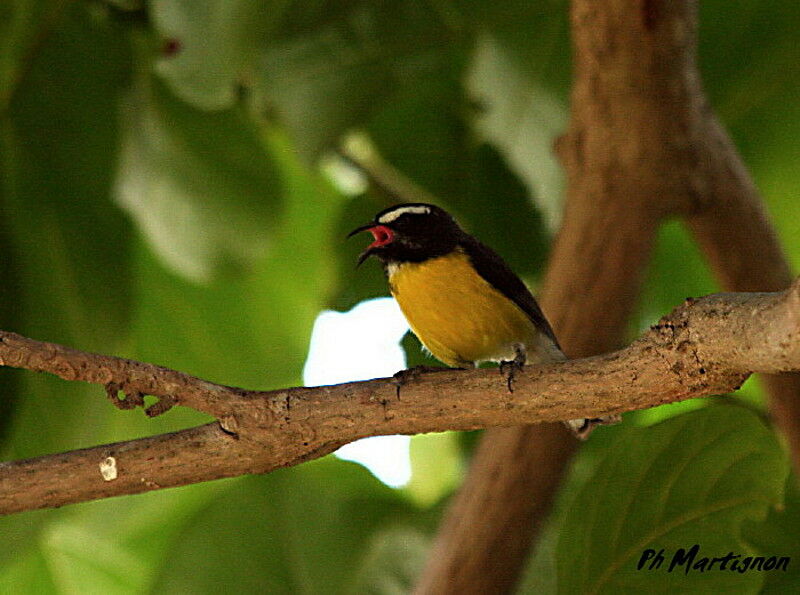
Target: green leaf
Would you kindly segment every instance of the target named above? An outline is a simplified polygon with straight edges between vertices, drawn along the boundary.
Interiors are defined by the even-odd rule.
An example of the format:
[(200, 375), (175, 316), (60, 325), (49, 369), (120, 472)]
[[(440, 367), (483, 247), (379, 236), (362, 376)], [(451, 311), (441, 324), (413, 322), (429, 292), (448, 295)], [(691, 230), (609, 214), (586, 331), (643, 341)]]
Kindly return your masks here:
[(58, 592), (48, 568), (46, 559), (38, 550), (22, 551), (19, 547), (10, 562), (0, 573), (0, 592), (7, 593), (34, 593), (41, 594)]
[(537, 279), (544, 268), (549, 246), (549, 235), (543, 219), (522, 182), (511, 170), (507, 162), (495, 148), (488, 144), (481, 144), (467, 153), (471, 168), (468, 179), (470, 184), (462, 199), (454, 196), (450, 200), (470, 232), (496, 250), (518, 275)]
[(156, 64), (156, 69), (176, 95), (196, 108), (206, 110), (231, 109), (238, 99), (238, 88), (246, 74), (251, 70), (261, 41), (268, 33), (276, 10), (280, 11), (286, 2), (282, 0), (267, 2), (260, 0), (204, 0), (200, 2), (193, 0), (151, 0), (149, 14), (163, 42), (162, 55)]
[(787, 492), (785, 507), (772, 510), (764, 523), (745, 527), (744, 535), (763, 556), (790, 556), (792, 560), (786, 572), (776, 572), (766, 573), (764, 585), (760, 593), (764, 595), (780, 595), (785, 593), (800, 592), (800, 566), (797, 562), (800, 558), (800, 533), (797, 529), (800, 525), (800, 491), (796, 475), (789, 475), (786, 487)]
[[(5, 219), (0, 215), (0, 254), (5, 255), (0, 261), (0, 278), (3, 282), (0, 286), (0, 329), (10, 329), (21, 328), (23, 314), (20, 307), (24, 298), (20, 281), (20, 272), (18, 268), (18, 258), (14, 253), (14, 249), (5, 229)], [(18, 401), (19, 391), (23, 381), (23, 371), (4, 367), (0, 367), (0, 444), (4, 443), (6, 432), (10, 426), (13, 411)], [(3, 202), (2, 185), (0, 185), (0, 209)], [(2, 168), (2, 160), (0, 160), (0, 180), (4, 179)]]
[[(699, 57), (704, 86), (716, 111), (733, 138), (736, 146), (763, 196), (782, 244), (794, 269), (800, 268), (800, 236), (796, 232), (795, 222), (800, 218), (800, 203), (795, 198), (799, 181), (796, 155), (797, 139), (800, 135), (800, 104), (795, 100), (800, 92), (800, 47), (796, 42), (796, 33), (800, 25), (800, 3), (777, 0), (743, 0), (734, 7), (723, 0), (712, 0), (700, 3), (700, 34)], [(727, 18), (718, 18), (723, 12)]]
[(10, 104), (14, 94), (24, 78), (36, 51), (38, 43), (49, 34), (52, 26), (58, 19), (63, 7), (57, 0), (9, 0), (0, 4), (0, 115), (4, 115)]
[(357, 595), (366, 593), (402, 595), (413, 591), (417, 578), (424, 568), (429, 550), (430, 537), (424, 532), (409, 526), (399, 526), (390, 523), (387, 528), (375, 532), (370, 539), (361, 563), (353, 572), (354, 578), (352, 586), (344, 591)]
[(20, 593), (83, 593), (98, 592), (119, 594), (147, 592), (168, 556), (173, 541), (201, 509), (233, 484), (235, 479), (215, 482), (156, 492), (141, 496), (128, 496), (80, 504), (56, 511), (34, 511), (0, 519), (0, 529), (11, 545), (7, 549), (11, 555), (0, 571), (0, 591)]
[(490, 35), (480, 35), (466, 81), (468, 92), (481, 108), (481, 113), (476, 119), (474, 126), (480, 137), (496, 146), (504, 156), (515, 173), (523, 180), (537, 204), (546, 215), (550, 227), (554, 228), (560, 217), (563, 188), (563, 177), (560, 166), (553, 151), (553, 143), (566, 127), (567, 117), (566, 97), (549, 88), (543, 74), (547, 62), (562, 39), (564, 25), (559, 17), (537, 21), (537, 33), (527, 50), (533, 65), (527, 64), (500, 38)]
[(562, 0), (548, 0), (534, 3), (514, 0), (501, 4), (470, 0), (461, 5), (463, 17), (474, 31), (475, 42), (470, 54), (465, 75), (465, 88), (471, 102), (477, 109), (470, 124), (471, 129), (480, 140), (491, 143), (500, 151), (510, 168), (524, 183), (530, 195), (542, 213), (550, 230), (555, 230), (560, 219), (563, 188), (562, 172), (553, 151), (553, 143), (566, 127), (568, 94), (570, 86), (568, 20), (568, 5)]
[(403, 489), (418, 504), (425, 507), (433, 505), (452, 492), (459, 485), (464, 473), (462, 457), (458, 441), (458, 433), (452, 432), (417, 435), (411, 438), (410, 453), (412, 472), (411, 479)]
[(195, 281), (207, 281), (217, 274), (250, 268), (266, 252), (268, 236), (281, 217), (283, 186), (279, 171), (255, 123), (239, 108), (211, 113), (195, 109), (175, 98), (156, 79), (141, 78), (139, 93), (129, 104), (128, 123), (117, 183), (120, 202), (132, 216), (164, 262), (184, 276)]
[(396, 89), (405, 84), (413, 85), (418, 78), (435, 69), (446, 40), (446, 31), (439, 14), (429, 3), (418, 0), (403, 3), (362, 1), (341, 3), (323, 2), (310, 6), (299, 3), (287, 12), (281, 27), (283, 34), (265, 48), (255, 82), (258, 102), (273, 110), (289, 131), (296, 146), (306, 158), (313, 158), (332, 145), (348, 128), (363, 123)]
[(17, 260), (19, 287), (24, 293), (25, 331), (38, 338), (70, 342), (77, 347), (90, 348), (111, 344), (124, 330), (129, 310), (127, 242), (131, 227), (109, 198), (118, 139), (117, 102), (130, 73), (129, 39), (119, 27), (104, 18), (92, 18), (84, 5), (67, 8), (33, 55), (7, 114), (0, 115), (0, 141), (2, 148), (0, 191), (4, 228)]
[(90, 530), (86, 527), (65, 522), (55, 522), (50, 524), (42, 536), (42, 553), (46, 558), (55, 583), (62, 592), (84, 592), (88, 589), (106, 593), (135, 593), (139, 577), (147, 570), (131, 553), (116, 543), (113, 535), (106, 536)]
[[(466, 122), (469, 110), (462, 88), (462, 81), (466, 49), (460, 44), (454, 44), (447, 52), (443, 52), (435, 68), (418, 77), (413, 83), (402, 87), (377, 110), (367, 123), (369, 137), (381, 158), (424, 189), (446, 203), (460, 199), (466, 203), (471, 179), (472, 161), (470, 153), (475, 144), (469, 133)], [(410, 196), (403, 199), (410, 202), (424, 199)]]
[(143, 9), (145, 0), (107, 0), (109, 4), (121, 11), (139, 11)]
[[(559, 591), (589, 593), (643, 592), (650, 590), (678, 592), (754, 592), (764, 579), (759, 573), (742, 574), (730, 571), (690, 572), (686, 575), (682, 567), (667, 573), (669, 562), (678, 549), (700, 544), (701, 556), (718, 557), (732, 552), (746, 556), (758, 553), (740, 536), (744, 520), (763, 520), (770, 508), (781, 504), (788, 465), (772, 431), (752, 411), (736, 406), (719, 406), (691, 412), (649, 428), (624, 428), (567, 508), (557, 547)], [(636, 570), (645, 549), (665, 550), (666, 563), (658, 570)]]
[[(199, 592), (235, 585), (238, 593), (331, 593), (354, 592), (352, 585), (368, 579), (374, 572), (364, 571), (359, 579), (359, 567), (374, 566), (375, 548), (380, 546), (380, 538), (372, 537), (390, 524), (413, 529), (417, 525), (415, 509), (394, 491), (381, 484), (360, 466), (330, 457), (294, 469), (240, 479), (187, 523), (172, 545), (168, 562), (162, 565), (160, 577), (153, 587), (156, 592)], [(221, 526), (236, 530), (218, 531)]]
[(173, 542), (201, 510), (230, 489), (235, 489), (236, 480), (232, 479), (183, 487), (173, 490), (152, 492), (142, 496), (129, 496), (81, 504), (67, 509), (57, 518), (53, 517), (38, 540), (53, 581), (64, 592), (142, 593), (148, 592), (169, 555)]

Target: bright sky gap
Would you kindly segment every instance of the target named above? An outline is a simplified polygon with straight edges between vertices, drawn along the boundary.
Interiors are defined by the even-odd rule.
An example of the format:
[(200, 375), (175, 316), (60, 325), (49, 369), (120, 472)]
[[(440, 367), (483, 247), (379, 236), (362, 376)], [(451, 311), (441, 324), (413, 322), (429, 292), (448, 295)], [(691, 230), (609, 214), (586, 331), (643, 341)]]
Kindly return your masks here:
[[(303, 379), (306, 386), (327, 385), (389, 376), (406, 367), (405, 355), (399, 343), (409, 327), (393, 298), (379, 298), (362, 302), (346, 313), (323, 311), (316, 319), (312, 333), (308, 357), (304, 368)], [(392, 487), (400, 487), (406, 484), (412, 475), (409, 453), (410, 436), (381, 436), (362, 439), (341, 448), (335, 454), (341, 458), (357, 462), (369, 469), (379, 480)]]

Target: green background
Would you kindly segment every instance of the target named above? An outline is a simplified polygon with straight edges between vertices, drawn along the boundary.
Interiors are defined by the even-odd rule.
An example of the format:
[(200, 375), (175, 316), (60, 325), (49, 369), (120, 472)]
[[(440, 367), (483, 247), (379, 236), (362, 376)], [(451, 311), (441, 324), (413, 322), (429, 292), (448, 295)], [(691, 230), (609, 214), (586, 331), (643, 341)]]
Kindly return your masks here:
[[(567, 4), (563, 2), (276, 0), (139, 1), (5, 0), (0, 12), (0, 327), (43, 340), (158, 363), (222, 383), (262, 389), (300, 384), (313, 321), (324, 308), (344, 309), (387, 292), (377, 266), (352, 267), (360, 246), (342, 237), (387, 204), (385, 195), (342, 192), (326, 174), (345, 138), (367, 147), (455, 213), (467, 228), (498, 250), (534, 288), (559, 216), (564, 180), (549, 147), (567, 122), (570, 73)], [(409, 590), (471, 444), (420, 437), (412, 441), (413, 478), (407, 489), (388, 489), (360, 466), (331, 457), (264, 476), (240, 478), (0, 518), (0, 593), (397, 593)], [(778, 438), (765, 422), (759, 385), (751, 380), (735, 398), (691, 402), (628, 415), (625, 424), (599, 431), (577, 457), (521, 588), (522, 592), (791, 592), (800, 589), (800, 499)], [(700, 62), (710, 100), (728, 128), (759, 186), (794, 266), (800, 263), (798, 139), (800, 135), (800, 3), (788, 0), (708, 1), (701, 3)], [(114, 409), (98, 388), (0, 367), (0, 452), (6, 461), (176, 430), (208, 421), (202, 414), (179, 407), (156, 419)], [(681, 223), (669, 222), (662, 230), (631, 337), (686, 298), (718, 290)], [(709, 555), (756, 552), (794, 557), (787, 573), (682, 575), (633, 571), (642, 549), (690, 546), (699, 541)], [(409, 361), (419, 360), (418, 346), (408, 340)]]

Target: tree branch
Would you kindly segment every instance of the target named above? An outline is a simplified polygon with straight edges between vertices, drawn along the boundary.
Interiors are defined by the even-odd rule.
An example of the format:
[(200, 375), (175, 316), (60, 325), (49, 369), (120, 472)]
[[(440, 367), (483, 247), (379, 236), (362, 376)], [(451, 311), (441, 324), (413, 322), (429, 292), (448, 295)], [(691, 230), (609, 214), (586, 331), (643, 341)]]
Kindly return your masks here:
[(449, 370), (412, 377), (400, 386), (394, 378), (310, 388), (298, 387), (272, 391), (251, 391), (218, 385), (161, 367), (125, 359), (87, 353), (0, 331), (0, 361), (4, 365), (51, 373), (66, 379), (121, 386), (135, 392), (151, 394), (218, 415), (221, 421), (180, 432), (21, 461), (0, 464), (0, 513), (11, 513), (249, 473), (262, 473), (322, 456), (342, 444), (365, 436), (464, 430), (598, 416), (736, 390), (750, 373), (800, 370), (800, 280), (789, 290), (780, 293), (718, 294), (686, 302), (626, 349), (607, 354), (555, 364), (528, 367), (516, 377), (512, 394), (496, 370)]

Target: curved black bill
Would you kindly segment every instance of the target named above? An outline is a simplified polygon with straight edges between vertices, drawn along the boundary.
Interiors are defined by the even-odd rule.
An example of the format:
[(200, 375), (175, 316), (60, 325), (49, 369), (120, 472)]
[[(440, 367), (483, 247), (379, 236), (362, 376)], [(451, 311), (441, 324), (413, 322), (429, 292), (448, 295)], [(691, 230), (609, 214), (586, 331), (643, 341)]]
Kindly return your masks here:
[(358, 233), (368, 230), (376, 225), (375, 223), (369, 223), (367, 224), (359, 227), (351, 231), (346, 237), (349, 238)]
[[(361, 232), (368, 231), (377, 224), (373, 222), (361, 226), (355, 229), (348, 234), (347, 239)], [(357, 261), (356, 268), (357, 268), (369, 257), (372, 252), (372, 246), (370, 245), (360, 254)]]
[(374, 247), (370, 246), (362, 252), (359, 256), (357, 261), (356, 268), (360, 267), (360, 266), (373, 252), (373, 248)]

